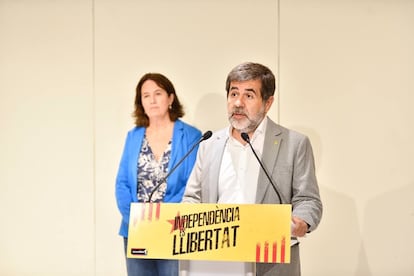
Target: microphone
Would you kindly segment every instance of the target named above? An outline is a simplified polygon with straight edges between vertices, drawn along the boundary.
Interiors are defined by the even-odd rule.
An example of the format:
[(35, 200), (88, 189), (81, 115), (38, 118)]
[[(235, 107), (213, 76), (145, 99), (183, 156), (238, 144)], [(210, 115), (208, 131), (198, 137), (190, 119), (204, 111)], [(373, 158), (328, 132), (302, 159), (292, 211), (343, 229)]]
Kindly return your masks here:
[(265, 173), (272, 186), (276, 193), (281, 204), (282, 204), (287, 201), (282, 201), (282, 197), (284, 199), (281, 193), (279, 192), (277, 187), (268, 173), (260, 159), (254, 149), (250, 141), (250, 139), (247, 133), (243, 132), (241, 134), (242, 139), (249, 144), (250, 147), (255, 156), (261, 167)]
[(212, 135), (212, 131), (208, 130), (210, 131), (206, 131), (202, 136), (191, 148), (179, 161), (168, 173), (166, 176), (162, 178), (159, 182), (153, 189), (149, 197), (147, 202), (151, 202), (152, 197), (155, 191), (157, 191), (159, 188), (166, 180), (179, 166), (198, 145), (203, 141), (209, 139)]

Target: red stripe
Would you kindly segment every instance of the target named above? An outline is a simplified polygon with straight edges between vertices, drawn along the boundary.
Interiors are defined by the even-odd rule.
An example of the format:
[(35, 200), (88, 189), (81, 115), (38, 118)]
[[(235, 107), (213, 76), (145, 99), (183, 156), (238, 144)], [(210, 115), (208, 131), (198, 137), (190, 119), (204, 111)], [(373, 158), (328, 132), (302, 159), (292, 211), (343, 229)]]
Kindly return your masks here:
[(275, 241), (273, 244), (272, 254), (273, 252), (272, 257), (272, 262), (275, 263), (276, 263), (277, 253), (277, 244)]
[(160, 216), (160, 210), (161, 204), (159, 203), (157, 203), (156, 208), (156, 220), (159, 220)]
[(256, 248), (256, 262), (260, 262), (260, 252), (261, 250), (260, 243), (257, 243)]
[(266, 262), (268, 262), (269, 244), (266, 240), (264, 247), (264, 262), (268, 263)]
[(281, 247), (281, 263), (285, 263), (285, 237), (282, 238)]

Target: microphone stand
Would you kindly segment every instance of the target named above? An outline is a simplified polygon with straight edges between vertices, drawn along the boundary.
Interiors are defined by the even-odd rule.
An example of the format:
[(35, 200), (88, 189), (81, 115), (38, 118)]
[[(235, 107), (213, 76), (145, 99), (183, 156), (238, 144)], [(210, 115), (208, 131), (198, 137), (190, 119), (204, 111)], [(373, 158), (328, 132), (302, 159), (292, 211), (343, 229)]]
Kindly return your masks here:
[(168, 173), (165, 177), (162, 178), (159, 182), (153, 189), (149, 197), (147, 202), (151, 202), (152, 197), (155, 191), (157, 191), (159, 188), (166, 180), (178, 167), (199, 144), (203, 141), (209, 139), (212, 135), (212, 131), (208, 131), (203, 134), (203, 135), (198, 142), (194, 144), (191, 148), (179, 161)]
[(281, 199), (283, 198), (283, 197), (279, 191), (276, 184), (275, 184), (270, 176), (264, 166), (253, 147), (250, 141), (250, 139), (247, 133), (243, 132), (241, 134), (242, 139), (249, 144), (250, 147), (260, 165), (268, 179), (276, 193), (279, 200), (280, 204), (282, 204), (287, 201)]

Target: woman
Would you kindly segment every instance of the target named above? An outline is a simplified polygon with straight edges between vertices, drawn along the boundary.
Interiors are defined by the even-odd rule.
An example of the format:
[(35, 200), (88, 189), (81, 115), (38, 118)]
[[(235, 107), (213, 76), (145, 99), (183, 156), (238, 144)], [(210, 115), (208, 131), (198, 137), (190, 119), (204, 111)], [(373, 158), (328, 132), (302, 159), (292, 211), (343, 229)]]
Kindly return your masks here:
[[(170, 80), (161, 74), (155, 73), (148, 73), (141, 78), (136, 89), (134, 116), (136, 127), (128, 132), (116, 180), (116, 194), (117, 204), (122, 216), (122, 220), (119, 234), (124, 237), (125, 255), (128, 241), (128, 228), (131, 202), (172, 202), (176, 203), (181, 201), (187, 180), (194, 164), (197, 150), (194, 150), (168, 177), (167, 181), (163, 180), (168, 172), (191, 148), (201, 137), (201, 132), (196, 128), (185, 123), (179, 119), (184, 115), (183, 107), (178, 98), (173, 85)], [(128, 276), (178, 275), (178, 260), (140, 259), (126, 258)], [(154, 187), (163, 182), (159, 187)]]

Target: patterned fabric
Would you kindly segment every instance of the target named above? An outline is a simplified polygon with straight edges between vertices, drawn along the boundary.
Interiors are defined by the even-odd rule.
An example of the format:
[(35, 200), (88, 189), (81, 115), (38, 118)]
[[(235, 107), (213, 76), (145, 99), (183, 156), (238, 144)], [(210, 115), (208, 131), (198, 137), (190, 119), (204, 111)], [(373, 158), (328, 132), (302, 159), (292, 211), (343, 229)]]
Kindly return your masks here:
[[(140, 202), (148, 202), (149, 197), (155, 186), (159, 184), (167, 174), (168, 170), (168, 164), (170, 159), (171, 151), (171, 142), (170, 140), (159, 162), (156, 159), (145, 135), (144, 138), (140, 154), (138, 160), (137, 191), (137, 197)], [(162, 202), (164, 197), (167, 185), (165, 181), (154, 193), (151, 199), (152, 202)]]

